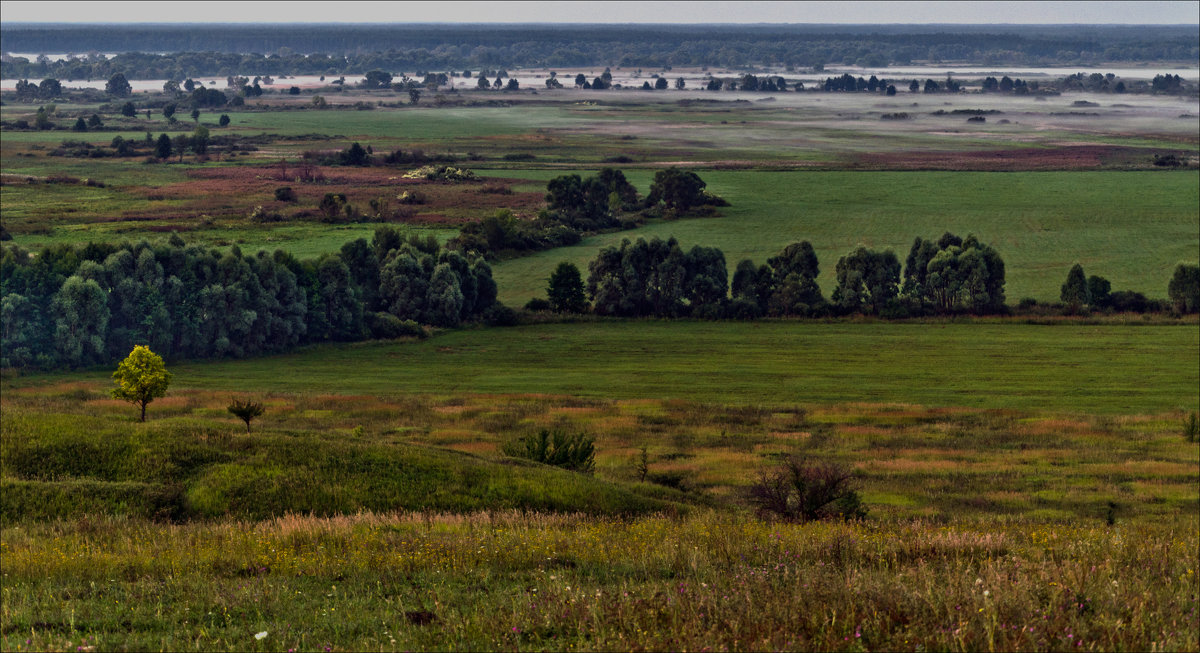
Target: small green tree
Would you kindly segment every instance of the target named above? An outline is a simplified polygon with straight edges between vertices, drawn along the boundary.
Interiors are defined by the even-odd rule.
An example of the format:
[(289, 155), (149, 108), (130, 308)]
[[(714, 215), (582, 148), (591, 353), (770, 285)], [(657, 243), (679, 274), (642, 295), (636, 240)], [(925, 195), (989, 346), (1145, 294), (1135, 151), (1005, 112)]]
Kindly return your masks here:
[(1064, 283), (1061, 288), (1060, 298), (1063, 303), (1071, 307), (1076, 308), (1086, 304), (1090, 304), (1089, 288), (1085, 274), (1080, 264), (1076, 263), (1072, 266)]
[(1200, 416), (1197, 412), (1193, 411), (1184, 419), (1183, 428), (1185, 439), (1189, 442), (1197, 442), (1200, 438)]
[(145, 422), (146, 407), (153, 399), (164, 396), (173, 376), (167, 371), (161, 357), (153, 353), (147, 346), (137, 344), (125, 360), (120, 363), (113, 376), (118, 387), (112, 390), (112, 396), (140, 406), (140, 421)]
[(230, 123), (230, 117), (226, 114), (221, 114), (218, 121), (218, 126), (223, 127), (227, 127)]
[(255, 418), (261, 416), (264, 412), (263, 404), (247, 400), (233, 399), (227, 409), (231, 413), (241, 419), (246, 423), (247, 433), (251, 433), (251, 421)]
[(156, 142), (155, 151), (157, 158), (162, 159), (166, 159), (170, 157), (173, 151), (170, 137), (165, 133), (160, 135)]
[(581, 313), (587, 310), (587, 302), (584, 291), (584, 286), (579, 269), (574, 264), (565, 261), (560, 262), (550, 277), (547, 289), (547, 294), (551, 307), (555, 312), (564, 313)]
[(136, 116), (136, 109), (135, 105), (131, 102), (126, 102), (121, 109), (121, 114), (126, 117), (132, 118)]

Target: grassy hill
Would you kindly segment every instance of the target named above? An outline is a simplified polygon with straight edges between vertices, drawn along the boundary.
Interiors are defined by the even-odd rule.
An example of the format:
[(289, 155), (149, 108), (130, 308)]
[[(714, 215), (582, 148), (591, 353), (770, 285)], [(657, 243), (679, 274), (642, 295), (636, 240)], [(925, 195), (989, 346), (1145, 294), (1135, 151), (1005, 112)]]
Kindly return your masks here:
[(168, 519), (225, 517), (263, 519), (290, 513), (325, 515), (413, 510), (466, 512), (483, 509), (510, 509), (613, 514), (634, 514), (682, 508), (678, 493), (651, 485), (627, 486), (520, 460), (488, 458), (417, 444), (383, 441), (350, 431), (293, 430), (240, 434), (218, 421), (177, 418), (134, 424), (118, 415), (87, 416), (45, 413), (9, 405), (2, 423), (3, 485), (0, 515), (5, 521), (54, 519), (85, 514), (103, 514)]

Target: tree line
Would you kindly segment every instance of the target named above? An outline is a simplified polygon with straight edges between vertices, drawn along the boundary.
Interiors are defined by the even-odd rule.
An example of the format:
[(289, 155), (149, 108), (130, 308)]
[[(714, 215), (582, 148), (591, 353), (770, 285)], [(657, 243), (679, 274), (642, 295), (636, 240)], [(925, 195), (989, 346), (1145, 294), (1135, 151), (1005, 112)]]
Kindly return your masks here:
[[(838, 259), (835, 286), (828, 299), (816, 281), (821, 270), (813, 246), (807, 241), (792, 244), (760, 265), (749, 259), (739, 262), (729, 284), (724, 255), (718, 248), (695, 246), (685, 252), (674, 238), (629, 241), (602, 249), (589, 264), (586, 284), (575, 265), (562, 262), (550, 277), (546, 300), (534, 299), (525, 308), (626, 317), (675, 317), (751, 319), (763, 317), (829, 317), (861, 314), (892, 318), (964, 314), (979, 315), (1008, 314), (1005, 298), (1005, 264), (998, 251), (969, 234), (965, 239), (948, 232), (935, 240), (916, 237), (903, 265), (892, 250), (878, 251), (861, 246)], [(1169, 303), (1156, 302), (1131, 291), (1110, 292), (1111, 286), (1102, 277), (1083, 278), (1081, 269), (1073, 268), (1062, 295), (1067, 312), (1077, 312), (1082, 305), (1092, 310), (1173, 310), (1178, 313), (1196, 312), (1200, 303), (1200, 266), (1179, 265), (1168, 287)], [(1021, 309), (1031, 309), (1024, 300)]]
[(32, 253), (15, 246), (4, 247), (0, 261), (0, 338), (4, 344), (0, 366), (51, 368), (108, 364), (125, 356), (135, 345), (143, 344), (170, 358), (238, 357), (280, 352), (308, 343), (424, 335), (423, 325), (454, 327), (465, 322), (508, 319), (496, 299), (496, 286), (486, 261), (441, 248), (433, 238), (405, 237), (393, 228), (378, 228), (372, 240), (360, 239), (345, 244), (339, 252), (303, 261), (281, 250), (245, 255), (235, 246), (226, 252), (187, 244), (175, 234), (167, 243), (52, 245)]
[(878, 66), (926, 61), (979, 61), (989, 64), (1053, 65), (1110, 61), (1194, 61), (1200, 54), (1200, 39), (1190, 26), (839, 26), (836, 32), (819, 25), (758, 26), (622, 25), (202, 25), (49, 26), (5, 24), (0, 30), (7, 52), (60, 52), (65, 42), (83, 53), (122, 53), (110, 58), (94, 54), (63, 60), (8, 58), (0, 66), (4, 78), (53, 77), (68, 79), (105, 79), (117, 71), (137, 80), (255, 73), (262, 74), (360, 74), (372, 69), (414, 70), (510, 67), (557, 67), (610, 65), (626, 67), (791, 65), (809, 67), (832, 63)]

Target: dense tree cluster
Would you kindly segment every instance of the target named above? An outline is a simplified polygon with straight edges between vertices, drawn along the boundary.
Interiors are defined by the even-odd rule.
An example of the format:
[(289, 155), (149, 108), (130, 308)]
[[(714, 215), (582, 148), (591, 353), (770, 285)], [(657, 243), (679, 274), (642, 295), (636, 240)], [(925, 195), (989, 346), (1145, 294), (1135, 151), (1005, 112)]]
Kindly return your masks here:
[(672, 168), (656, 172), (648, 195), (643, 201), (619, 169), (603, 168), (596, 175), (583, 178), (573, 174), (553, 178), (547, 183), (546, 206), (534, 220), (523, 220), (504, 210), (479, 222), (465, 225), (448, 246), (461, 251), (480, 253), (492, 257), (508, 252), (529, 251), (574, 244), (586, 233), (633, 226), (641, 216), (674, 217), (711, 206), (726, 206), (727, 202), (705, 190), (706, 183), (693, 172)]
[(747, 320), (762, 316), (821, 316), (859, 313), (892, 317), (962, 313), (987, 314), (1004, 312), (1004, 264), (995, 250), (969, 235), (965, 240), (948, 233), (936, 242), (917, 238), (904, 269), (903, 281), (900, 262), (892, 251), (876, 252), (861, 246), (839, 259), (836, 268), (837, 283), (830, 300), (826, 300), (817, 282), (819, 263), (812, 245), (808, 241), (791, 244), (761, 267), (746, 259), (737, 264), (728, 298), (724, 280), (725, 258), (718, 248), (694, 247), (685, 254), (675, 240), (623, 241), (621, 248), (605, 247), (589, 265), (588, 293), (599, 315), (674, 317), (684, 315), (709, 318), (729, 317)]
[(226, 253), (187, 245), (176, 236), (168, 243), (60, 245), (47, 247), (33, 255), (17, 247), (6, 247), (0, 260), (0, 301), (4, 366), (52, 368), (110, 363), (126, 355), (135, 345), (144, 344), (163, 355), (178, 358), (234, 357), (284, 351), (302, 343), (411, 335), (419, 332), (417, 324), (452, 326), (483, 317), (496, 304), (496, 288), (487, 262), (440, 249), (435, 240), (406, 239), (391, 228), (380, 228), (370, 244), (364, 238), (346, 244), (339, 253), (302, 261), (282, 251), (244, 255), (235, 247)]
[(640, 237), (634, 244), (626, 238), (619, 247), (605, 247), (590, 264), (587, 291), (592, 300), (596, 314), (631, 317), (642, 316), (669, 317), (691, 316), (713, 318), (722, 317), (727, 292), (728, 280), (724, 255), (719, 249), (697, 246), (685, 253), (674, 238), (665, 241), (655, 238), (648, 242)]
[(604, 168), (597, 175), (584, 178), (574, 174), (557, 177), (548, 182), (546, 199), (549, 218), (576, 229), (585, 231), (615, 227), (622, 212), (636, 210), (638, 206), (638, 195), (635, 188), (627, 181), (622, 171), (611, 168)]
[(5, 78), (107, 79), (119, 72), (131, 79), (181, 79), (198, 76), (246, 74), (295, 75), (299, 74), (348, 75), (370, 71), (490, 69), (500, 67), (620, 66), (624, 67), (813, 65), (835, 63), (877, 66), (928, 61), (981, 61), (987, 64), (1047, 65), (1104, 61), (1195, 61), (1200, 54), (1200, 40), (1192, 27), (1148, 26), (843, 26), (831, 33), (827, 26), (695, 26), (559, 25), (544, 26), (269, 25), (171, 26), (167, 25), (73, 26), (3, 25), (0, 33), (9, 52), (58, 52), (69, 42), (80, 52), (121, 52), (110, 58), (97, 54), (60, 60), (11, 58), (0, 66)]

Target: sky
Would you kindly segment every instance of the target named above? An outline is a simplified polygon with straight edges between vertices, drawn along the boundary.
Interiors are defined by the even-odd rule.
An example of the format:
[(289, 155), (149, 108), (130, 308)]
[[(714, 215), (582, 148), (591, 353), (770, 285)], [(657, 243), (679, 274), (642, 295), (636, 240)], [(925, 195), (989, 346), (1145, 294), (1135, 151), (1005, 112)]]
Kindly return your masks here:
[(101, 2), (4, 0), (0, 2), (0, 20), (6, 22), (131, 23), (465, 23), (805, 23), (860, 24), (1200, 24), (1200, 0), (1195, 1), (911, 2), (612, 2), (517, 2), (409, 2), (319, 1), (266, 2), (244, 1), (168, 2)]

